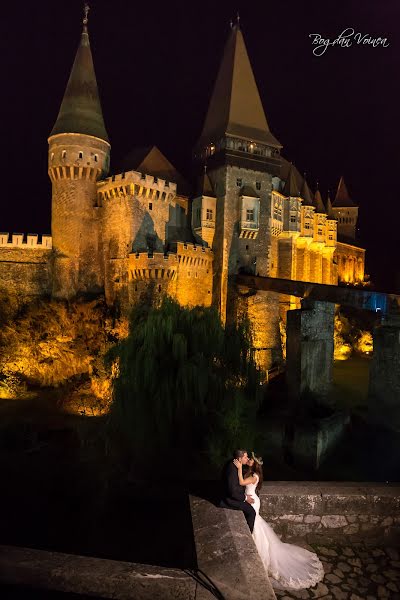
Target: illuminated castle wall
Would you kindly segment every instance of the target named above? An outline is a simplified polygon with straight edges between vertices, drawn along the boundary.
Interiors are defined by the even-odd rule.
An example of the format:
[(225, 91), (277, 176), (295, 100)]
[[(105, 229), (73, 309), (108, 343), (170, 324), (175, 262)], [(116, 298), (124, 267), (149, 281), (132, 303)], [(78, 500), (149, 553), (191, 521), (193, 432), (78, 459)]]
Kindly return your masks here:
[(235, 287), (231, 277), (239, 272), (331, 284), (362, 282), (364, 277), (364, 250), (357, 246), (355, 236), (358, 211), (341, 180), (335, 200), (323, 203), (319, 190), (312, 194), (305, 178), (280, 155), (282, 147), (269, 129), (239, 26), (234, 26), (227, 42), (202, 132), (194, 152), (194, 164), (198, 175), (195, 193), (188, 192), (188, 186), (173, 166), (156, 147), (136, 149), (127, 157), (124, 172), (109, 177), (111, 147), (103, 119), (86, 23), (56, 123), (49, 137), (48, 173), (52, 183), (52, 235), (43, 237), (0, 234), (0, 287), (24, 300), (45, 295), (61, 298), (72, 298), (81, 293), (104, 294), (108, 303), (126, 310), (137, 301), (167, 293), (184, 305), (216, 305), (224, 321), (237, 318), (240, 313), (248, 314), (254, 327), (254, 341), (260, 363), (266, 368), (281, 358), (279, 324), (288, 309), (298, 304), (297, 300), (272, 293), (248, 293)]

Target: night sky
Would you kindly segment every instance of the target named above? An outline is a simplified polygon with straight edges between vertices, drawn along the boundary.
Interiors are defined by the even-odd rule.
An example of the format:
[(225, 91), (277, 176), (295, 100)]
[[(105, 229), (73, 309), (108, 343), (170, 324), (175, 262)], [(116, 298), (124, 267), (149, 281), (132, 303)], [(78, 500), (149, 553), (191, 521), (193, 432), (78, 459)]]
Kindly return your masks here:
[[(116, 172), (123, 157), (135, 146), (156, 144), (186, 177), (190, 176), (191, 150), (200, 133), (225, 42), (229, 33), (229, 22), (239, 9), (241, 26), (271, 131), (283, 145), (283, 155), (306, 174), (313, 191), (317, 180), (325, 202), (327, 190), (334, 196), (339, 178), (343, 173), (351, 196), (360, 206), (360, 239), (367, 249), (367, 271), (379, 288), (400, 292), (399, 238), (400, 168), (399, 123), (400, 99), (400, 2), (396, 0), (325, 1), (271, 0), (164, 3), (92, 0), (89, 16), (89, 33), (106, 126), (111, 140), (112, 172)], [(2, 185), (0, 231), (50, 233), (51, 186), (47, 174), (47, 138), (55, 122), (80, 37), (83, 3), (77, 0), (29, 2), (25, 1), (2, 6), (0, 43), (2, 68), (1, 119)], [(352, 44), (349, 49), (331, 45), (321, 57), (314, 56), (310, 32), (333, 40), (349, 26), (362, 34), (387, 38), (389, 47)]]

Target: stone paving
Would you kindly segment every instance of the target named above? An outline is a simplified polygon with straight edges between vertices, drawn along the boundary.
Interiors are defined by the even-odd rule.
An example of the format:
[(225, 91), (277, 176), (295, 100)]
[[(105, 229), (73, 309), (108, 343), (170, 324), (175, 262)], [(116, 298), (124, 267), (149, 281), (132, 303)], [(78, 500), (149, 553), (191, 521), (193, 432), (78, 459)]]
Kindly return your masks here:
[(331, 546), (327, 547), (320, 545), (304, 546), (316, 552), (323, 563), (326, 577), (316, 586), (307, 590), (291, 591), (276, 591), (277, 600), (307, 599), (322, 598), (326, 600), (368, 600), (395, 599), (400, 600), (400, 553), (397, 548), (385, 547), (371, 547), (360, 543), (349, 546)]

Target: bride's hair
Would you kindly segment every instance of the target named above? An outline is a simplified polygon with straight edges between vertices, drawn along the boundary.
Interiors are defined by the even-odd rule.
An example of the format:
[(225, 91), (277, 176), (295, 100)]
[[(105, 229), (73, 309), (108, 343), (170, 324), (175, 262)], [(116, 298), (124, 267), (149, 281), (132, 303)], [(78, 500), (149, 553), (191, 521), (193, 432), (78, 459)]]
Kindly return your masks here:
[(258, 462), (254, 460), (254, 462), (252, 466), (251, 467), (251, 474), (257, 474), (259, 479), (258, 480), (257, 486), (255, 492), (256, 490), (256, 492), (258, 496), (263, 483), (263, 471), (262, 466)]

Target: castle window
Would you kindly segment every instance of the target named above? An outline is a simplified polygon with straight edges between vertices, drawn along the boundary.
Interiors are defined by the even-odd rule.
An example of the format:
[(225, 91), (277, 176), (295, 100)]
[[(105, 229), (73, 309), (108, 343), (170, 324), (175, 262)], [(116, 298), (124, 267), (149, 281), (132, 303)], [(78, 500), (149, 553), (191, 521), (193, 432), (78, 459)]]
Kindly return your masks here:
[(66, 157), (66, 150), (63, 150), (62, 153), (62, 159), (65, 159)]
[(329, 234), (329, 240), (333, 240), (333, 235), (331, 234)]
[(249, 246), (247, 244), (246, 247), (245, 247), (247, 251), (249, 248)]
[(213, 213), (212, 209), (206, 209), (206, 220), (208, 220), (212, 221), (213, 219)]
[(192, 276), (191, 275), (190, 271), (188, 271), (188, 277)]
[(310, 223), (309, 222), (305, 222), (305, 229), (310, 229)]
[(51, 155), (51, 161), (55, 160), (54, 159), (54, 152), (52, 152)]
[(322, 233), (322, 229), (320, 228), (318, 228), (318, 235), (320, 235), (321, 237)]
[(246, 220), (249, 221), (254, 221), (254, 209), (246, 209)]
[(237, 186), (240, 187), (242, 186), (242, 180), (241, 178), (237, 178), (236, 183)]
[(258, 181), (256, 183), (256, 190), (261, 190), (261, 183), (262, 182)]
[(96, 153), (94, 156), (94, 161), (97, 162), (98, 160), (98, 156)]
[(158, 290), (160, 293), (162, 289), (161, 285), (158, 285)]
[(296, 214), (291, 213), (293, 214), (290, 215), (290, 222), (292, 223), (296, 223)]
[(148, 206), (150, 211), (152, 210), (152, 201), (151, 203), (150, 201)]
[(82, 159), (83, 157), (83, 153), (81, 150), (79, 153), (79, 159)]

